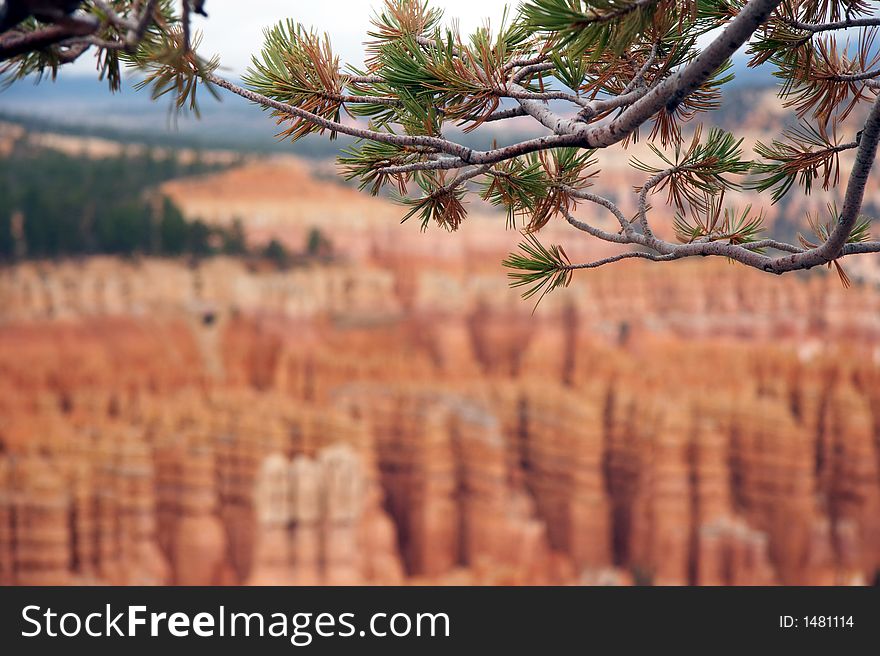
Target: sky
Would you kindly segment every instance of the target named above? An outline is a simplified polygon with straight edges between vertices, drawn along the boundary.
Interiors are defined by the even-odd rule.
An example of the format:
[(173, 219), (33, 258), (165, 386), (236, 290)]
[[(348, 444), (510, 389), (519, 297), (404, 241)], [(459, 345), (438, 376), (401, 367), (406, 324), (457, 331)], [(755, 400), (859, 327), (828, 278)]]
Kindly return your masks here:
[[(330, 35), (334, 50), (340, 57), (343, 64), (350, 63), (357, 66), (363, 63), (364, 49), (363, 44), (370, 26), (370, 17), (384, 4), (382, 0), (207, 0), (206, 7), (209, 17), (194, 16), (194, 26), (203, 36), (199, 51), (204, 56), (220, 55), (222, 68), (228, 73), (239, 75), (245, 72), (253, 55), (261, 50), (264, 29), (288, 18)], [(446, 22), (457, 20), (464, 35), (469, 33), (489, 20), (493, 26), (500, 24), (506, 6), (513, 15), (520, 0), (430, 0), (431, 6), (443, 9)], [(91, 58), (84, 57), (74, 65), (78, 73), (93, 73), (95, 64)]]
[[(250, 62), (251, 55), (258, 52), (263, 40), (262, 29), (283, 19), (290, 18), (330, 35), (334, 48), (344, 63), (362, 64), (363, 58), (363, 46), (372, 12), (382, 6), (382, 0), (250, 0), (246, 1), (224, 0), (208, 0), (206, 8), (210, 18), (196, 20), (196, 28), (203, 31), (203, 39), (200, 51), (205, 55), (220, 54), (223, 67), (236, 73), (242, 73)], [(489, 17), (494, 25), (500, 22), (506, 4), (515, 7), (519, 0), (432, 0), (432, 6), (444, 9), (446, 20), (459, 19), (462, 31), (468, 33), (485, 22)]]

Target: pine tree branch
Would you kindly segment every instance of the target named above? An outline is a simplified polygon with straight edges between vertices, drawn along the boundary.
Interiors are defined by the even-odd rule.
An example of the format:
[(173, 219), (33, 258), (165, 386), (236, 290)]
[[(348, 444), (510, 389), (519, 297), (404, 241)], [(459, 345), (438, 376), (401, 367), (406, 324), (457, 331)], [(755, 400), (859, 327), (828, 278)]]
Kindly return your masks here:
[(528, 77), (536, 73), (549, 71), (555, 69), (555, 65), (548, 62), (538, 63), (525, 66), (512, 76), (511, 81), (518, 84)]
[(654, 239), (654, 234), (650, 226), (647, 214), (649, 209), (648, 194), (657, 186), (670, 176), (676, 173), (679, 167), (671, 167), (657, 173), (648, 180), (642, 187), (639, 194), (637, 216), (644, 235), (649, 239)]
[(504, 120), (512, 118), (529, 116), (528, 115), (525, 110), (520, 106), (519, 106), (505, 110), (499, 110), (483, 118), (484, 123)]
[[(209, 71), (198, 71), (202, 79), (275, 113), (281, 121), (298, 119), (328, 131), (401, 148), (368, 153), (359, 162), (370, 175), (401, 176), (417, 172), (432, 173), (416, 177), (427, 197), (412, 200), (413, 212), (454, 229), (465, 215), (462, 203), (469, 181), (487, 174), (491, 183), (510, 184), (511, 174), (492, 166), (521, 156), (563, 147), (606, 148), (623, 141), (661, 112), (671, 113), (691, 96), (699, 99), (718, 70), (770, 17), (783, 0), (749, 0), (711, 43), (694, 57), (689, 45), (683, 59), (662, 51), (669, 61), (657, 65), (661, 44), (639, 41), (641, 65), (624, 55), (593, 87), (572, 83), (574, 93), (544, 89), (543, 83), (556, 67), (545, 50), (531, 44), (513, 51), (521, 54), (507, 62), (475, 58), (469, 49), (446, 44), (438, 66), (450, 66), (449, 59), (468, 68), (460, 84), (442, 92), (444, 75), (426, 69), (424, 80), (412, 84), (414, 100), (452, 97), (449, 106), (472, 93), (478, 100), (454, 116), (473, 112), (475, 124), (529, 116), (552, 134), (482, 151), (443, 137), (433, 121), (448, 108), (441, 99), (421, 129), (402, 122), (412, 134), (398, 134), (383, 125), (394, 124), (402, 117), (395, 111), (364, 114), (380, 117), (378, 130), (334, 119), (273, 98), (271, 87), (258, 87), (262, 94), (236, 84)], [(630, 258), (662, 262), (692, 257), (720, 256), (768, 272), (781, 273), (827, 263), (847, 255), (880, 252), (880, 242), (847, 243), (859, 219), (866, 184), (880, 141), (880, 98), (872, 108), (858, 142), (809, 153), (818, 156), (858, 147), (839, 221), (822, 244), (803, 248), (773, 239), (757, 239), (760, 216), (720, 214), (721, 199), (715, 203), (713, 194), (728, 187), (723, 174), (742, 174), (739, 150), (715, 157), (720, 167), (701, 162), (667, 161), (674, 166), (660, 170), (650, 167), (652, 175), (638, 192), (636, 219), (629, 219), (612, 200), (546, 177), (534, 194), (544, 193), (554, 206), (547, 212), (536, 212), (530, 227), (537, 229), (553, 214), (560, 214), (573, 227), (605, 242), (632, 246), (637, 249), (584, 264), (561, 264), (568, 259), (560, 249), (559, 272), (595, 268)], [(674, 243), (656, 237), (648, 220), (648, 195), (668, 181), (713, 198), (709, 218), (693, 218), (696, 228)], [(392, 82), (377, 65), (368, 75), (340, 75), (335, 64), (333, 82), (332, 89), (313, 93), (339, 105), (379, 105), (407, 110), (409, 83)], [(124, 40), (98, 39), (95, 31), (61, 38), (73, 58), (90, 45), (111, 49), (131, 48), (144, 37), (158, 6), (158, 0), (148, 0), (138, 21), (118, 14), (109, 2), (94, 0), (93, 5), (107, 24), (129, 32)], [(573, 216), (574, 200), (585, 201), (609, 210), (621, 228), (616, 234)], [(880, 25), (880, 19), (859, 19), (812, 25), (809, 34), (852, 27)], [(859, 82), (876, 89), (880, 70), (837, 75), (834, 81)], [(580, 111), (574, 118), (559, 114), (548, 103), (555, 100), (570, 102)], [(427, 36), (413, 34), (413, 40), (425, 48), (441, 47)], [(596, 15), (596, 21), (615, 21), (624, 14), (610, 12)], [(684, 191), (685, 205), (704, 210), (702, 203)], [(498, 110), (498, 98), (515, 99), (517, 107)], [(648, 4), (653, 0), (638, 0), (623, 7), (626, 13)], [(539, 166), (531, 158), (510, 166)], [(593, 88), (592, 100), (580, 95), (582, 88)], [(532, 205), (511, 203), (514, 213)], [(447, 213), (444, 202), (454, 200), (457, 206)], [(783, 255), (768, 256), (763, 250), (781, 251)], [(402, 162), (382, 168), (373, 168), (387, 162)], [(186, 25), (190, 5), (185, 4), (184, 21)], [(616, 96), (606, 90), (623, 88)], [(551, 172), (542, 156), (546, 174)]]
[(273, 109), (310, 122), (325, 129), (363, 139), (400, 146), (420, 146), (457, 156), (456, 162), (463, 164), (470, 163), (475, 151), (462, 145), (437, 137), (414, 135), (399, 135), (361, 128), (324, 118), (295, 106), (277, 101), (239, 86), (213, 73), (206, 73), (204, 79), (241, 97), (263, 107)]
[(126, 30), (135, 31), (138, 27), (138, 23), (122, 17), (106, 2), (102, 0), (93, 0), (93, 4), (105, 15), (108, 23), (118, 28)]
[(880, 17), (867, 17), (854, 19), (850, 18), (832, 22), (822, 23), (810, 23), (781, 16), (777, 18), (792, 28), (812, 33), (813, 34), (830, 31), (834, 31), (860, 27), (875, 27), (880, 26)]
[[(323, 128), (361, 138), (389, 144), (426, 146), (456, 157), (405, 165), (407, 168), (389, 167), (385, 173), (400, 173), (421, 170), (448, 170), (468, 164), (491, 164), (524, 154), (561, 146), (604, 147), (619, 142), (668, 103), (670, 95), (683, 97), (703, 84), (740, 44), (745, 42), (781, 0), (751, 0), (739, 15), (731, 21), (725, 32), (681, 71), (650, 89), (637, 89), (618, 97), (592, 101), (587, 103), (576, 97), (566, 96), (585, 108), (576, 119), (565, 118), (552, 111), (542, 99), (561, 97), (554, 94), (533, 94), (514, 81), (510, 83), (508, 93), (518, 101), (522, 110), (554, 133), (551, 135), (488, 151), (478, 152), (447, 140), (434, 137), (396, 135), (343, 125), (239, 87), (216, 76), (205, 77), (210, 81), (251, 101), (303, 119)], [(608, 126), (591, 128), (584, 120), (628, 105), (628, 109)], [(435, 47), (435, 41), (419, 35), (415, 41), (425, 47)], [(548, 71), (548, 63), (528, 63), (515, 77), (534, 66)], [(453, 47), (452, 54), (461, 55), (457, 48)], [(514, 114), (501, 114), (505, 119)]]
[(865, 71), (861, 73), (828, 75), (822, 76), (821, 79), (826, 81), (843, 82), (854, 82), (872, 80), (880, 76), (880, 69), (876, 69), (869, 71)]
[(874, 102), (862, 130), (855, 161), (850, 174), (842, 208), (837, 224), (826, 241), (817, 248), (774, 261), (770, 265), (769, 272), (778, 273), (800, 269), (807, 269), (830, 262), (840, 256), (848, 246), (846, 242), (857, 222), (863, 202), (866, 185), (876, 157), (880, 138), (880, 96)]
[(459, 187), (466, 182), (486, 173), (490, 170), (491, 165), (480, 165), (467, 170), (463, 171), (445, 186), (446, 190), (451, 191)]
[(377, 75), (370, 75), (366, 76), (354, 75), (344, 75), (347, 84), (376, 84), (384, 82), (384, 77)]
[[(239, 86), (213, 73), (205, 73), (203, 79), (256, 104), (306, 120), (325, 129), (363, 139), (400, 146), (417, 146), (433, 149), (456, 157), (409, 165), (407, 171), (422, 170), (448, 170), (468, 165), (491, 164), (534, 152), (566, 146), (576, 145), (579, 138), (575, 135), (549, 135), (486, 151), (476, 151), (470, 148), (443, 138), (418, 135), (401, 135), (356, 127), (327, 119), (297, 107), (277, 101)], [(388, 167), (387, 172), (399, 172), (396, 167)]]
[(847, 244), (843, 250), (843, 255), (867, 254), (874, 253), (880, 253), (880, 241), (875, 241), (871, 242), (866, 242), (854, 244)]
[[(65, 48), (57, 54), (62, 63), (71, 63), (93, 46), (109, 50), (133, 52), (145, 37), (147, 31), (152, 24), (158, 0), (147, 0), (139, 17), (135, 20), (120, 16), (108, 3), (101, 0), (94, 0), (94, 6), (106, 17), (104, 23), (89, 15), (82, 16), (76, 15), (60, 19), (50, 26), (29, 32), (14, 30), (0, 35), (0, 62), (25, 54), (41, 50), (56, 45)], [(109, 24), (127, 31), (126, 37), (120, 40), (99, 38), (95, 35), (103, 24)]]
[(0, 62), (24, 54), (44, 49), (53, 45), (59, 44), (72, 38), (94, 34), (99, 27), (99, 22), (76, 18), (58, 24), (54, 24), (37, 30), (25, 32), (14, 30), (3, 34), (0, 38)]
[(800, 253), (804, 251), (804, 249), (788, 243), (772, 239), (765, 239), (741, 245), (741, 247), (750, 250), (762, 250), (770, 248), (791, 253)]
[(672, 255), (661, 255), (639, 251), (627, 251), (627, 252), (605, 258), (584, 264), (569, 265), (563, 268), (569, 271), (592, 269), (598, 268), (628, 259), (642, 259), (649, 260), (653, 262), (666, 262), (680, 259)]
[(512, 88), (496, 90), (496, 93), (501, 96), (517, 100), (535, 100), (544, 102), (552, 100), (564, 100), (582, 107), (586, 107), (590, 104), (588, 100), (575, 95), (560, 91), (538, 92), (531, 92), (524, 89), (518, 85), (511, 85)]
[(516, 68), (530, 68), (545, 63), (547, 58), (545, 54), (541, 54), (528, 58), (516, 58), (505, 64), (502, 68), (503, 72), (508, 72)]
[(590, 128), (584, 132), (584, 146), (590, 148), (604, 148), (624, 140), (655, 114), (666, 106), (675, 106), (700, 87), (735, 53), (770, 16), (782, 0), (750, 0), (740, 13), (730, 21), (722, 33), (717, 37), (691, 62), (655, 87), (641, 99), (632, 105), (607, 126)]
[[(576, 219), (567, 209), (562, 208), (563, 215), (569, 224), (578, 229), (606, 242), (622, 244), (629, 244), (636, 243), (633, 236), (629, 234), (613, 234), (591, 225), (583, 221)], [(602, 204), (599, 200), (598, 196), (596, 202)]]
[(655, 63), (659, 50), (659, 43), (654, 43), (647, 59), (633, 78), (621, 93), (622, 97), (633, 91), (640, 85), (644, 83), (644, 78), (648, 71)]
[[(573, 264), (560, 267), (561, 270), (572, 271), (598, 268), (629, 259), (642, 259), (654, 262), (670, 262), (692, 257), (718, 256), (727, 258), (760, 270), (765, 270), (767, 258), (753, 253), (753, 257), (749, 257), (749, 251), (764, 248), (774, 248), (791, 252), (802, 252), (802, 250), (792, 245), (772, 240), (763, 240), (743, 246), (735, 246), (713, 242), (709, 244), (680, 246), (672, 246), (671, 252), (663, 254), (640, 251), (630, 251), (584, 264)], [(867, 243), (847, 245), (843, 255), (857, 254), (880, 253), (880, 242), (867, 242)]]
[[(633, 231), (632, 225), (617, 205), (607, 198), (582, 190), (566, 187), (565, 191), (575, 198), (585, 200), (601, 206), (612, 212), (620, 225), (623, 234), (631, 234)], [(568, 221), (572, 224), (572, 219)]]

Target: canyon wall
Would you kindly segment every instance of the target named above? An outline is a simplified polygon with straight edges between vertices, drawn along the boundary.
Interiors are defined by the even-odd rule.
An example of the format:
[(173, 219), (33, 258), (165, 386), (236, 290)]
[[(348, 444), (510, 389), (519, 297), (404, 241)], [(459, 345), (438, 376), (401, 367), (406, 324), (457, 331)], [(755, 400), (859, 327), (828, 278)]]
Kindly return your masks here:
[(234, 261), (216, 260), (194, 268), (171, 262), (92, 259), (80, 263), (19, 265), (0, 272), (0, 584), (382, 584), (419, 583), (571, 584), (863, 584), (872, 582), (880, 568), (880, 296), (867, 285), (844, 290), (832, 275), (772, 278), (720, 262), (657, 266), (627, 265), (578, 278), (571, 289), (549, 296), (536, 311), (507, 290), (502, 272), (488, 268), (467, 272), (374, 252), (369, 262), (263, 274)]
[[(0, 584), (779, 584), (865, 584), (877, 581), (880, 563), (880, 257), (845, 258), (843, 265), (858, 284), (845, 290), (831, 270), (774, 277), (714, 259), (657, 264), (630, 262), (574, 275), (572, 287), (548, 295), (537, 308), (511, 291), (501, 261), (522, 238), (485, 204), (468, 201), (469, 218), (455, 234), (400, 221), (402, 207), (326, 180), (333, 168), (288, 157), (253, 156), (219, 173), (167, 182), (161, 189), (189, 219), (227, 225), (238, 219), (255, 250), (274, 239), (300, 253), (316, 229), (332, 246), (332, 263), (278, 270), (256, 258), (199, 261), (93, 257), (53, 263), (35, 261), (0, 267)], [(743, 93), (725, 119), (745, 138), (745, 149), (778, 136), (785, 112), (771, 91)], [(630, 166), (631, 156), (653, 160), (645, 142), (597, 154), (603, 172), (595, 188), (631, 215), (642, 174)], [(103, 140), (36, 134), (0, 122), (0, 157), (24, 137), (35, 146), (95, 158), (137, 153), (139, 148)], [(752, 191), (739, 200), (763, 210), (769, 226), (788, 239), (840, 191), (832, 189), (771, 204)], [(562, 245), (574, 263), (619, 253), (619, 246), (596, 242), (559, 219), (541, 230), (542, 243)], [(616, 220), (598, 206), (581, 202), (575, 214), (613, 232)], [(672, 237), (663, 194), (655, 197), (657, 234)], [(880, 205), (880, 185), (868, 185), (864, 210), (871, 215)], [(208, 163), (233, 164), (231, 153), (202, 153)]]

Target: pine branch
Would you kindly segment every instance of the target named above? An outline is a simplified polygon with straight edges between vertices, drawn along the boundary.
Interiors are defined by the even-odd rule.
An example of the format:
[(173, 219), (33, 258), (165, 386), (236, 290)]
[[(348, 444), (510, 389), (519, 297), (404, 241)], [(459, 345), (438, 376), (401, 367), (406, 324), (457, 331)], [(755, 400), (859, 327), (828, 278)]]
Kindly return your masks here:
[(519, 244), (519, 253), (511, 253), (501, 264), (513, 271), (508, 273), (512, 288), (523, 288), (522, 297), (526, 300), (538, 295), (535, 310), (545, 295), (557, 289), (569, 286), (572, 278), (572, 265), (561, 246), (552, 245), (548, 248), (543, 246), (533, 234), (525, 234), (525, 240)]
[(755, 146), (755, 152), (768, 161), (754, 163), (753, 170), (759, 177), (749, 183), (749, 187), (762, 191), (773, 190), (772, 197), (774, 204), (782, 199), (790, 190), (797, 181), (807, 195), (811, 192), (813, 181), (821, 177), (823, 190), (828, 190), (839, 183), (840, 175), (839, 153), (859, 147), (857, 142), (838, 143), (837, 139), (821, 132), (808, 123), (802, 122), (798, 127), (788, 129), (783, 132), (783, 141), (775, 140), (769, 145), (758, 142)]

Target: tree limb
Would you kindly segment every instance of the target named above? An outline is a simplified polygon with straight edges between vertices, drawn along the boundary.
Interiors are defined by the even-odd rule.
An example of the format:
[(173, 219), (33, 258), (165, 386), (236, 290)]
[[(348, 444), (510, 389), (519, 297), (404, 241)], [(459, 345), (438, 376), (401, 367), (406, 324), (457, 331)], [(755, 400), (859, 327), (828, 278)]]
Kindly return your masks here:
[(671, 104), (676, 104), (703, 85), (718, 69), (728, 59), (736, 52), (769, 17), (782, 0), (749, 0), (746, 6), (708, 46), (688, 64), (658, 85), (607, 126), (590, 128), (584, 132), (584, 146), (591, 148), (604, 148), (624, 140), (657, 112)]
[(780, 273), (797, 269), (803, 269), (827, 263), (839, 257), (857, 221), (862, 206), (866, 184), (875, 160), (880, 139), (880, 96), (874, 102), (861, 134), (855, 162), (851, 171), (843, 204), (837, 224), (825, 242), (817, 248), (774, 261), (770, 265), (769, 271)]
[(63, 23), (55, 24), (36, 30), (27, 32), (17, 31), (11, 31), (0, 37), (0, 61), (5, 61), (16, 56), (43, 49), (75, 37), (93, 34), (99, 27), (99, 23), (86, 20), (73, 19)]
[(785, 17), (779, 17), (779, 19), (791, 27), (800, 30), (815, 34), (823, 32), (849, 29), (859, 27), (873, 27), (880, 26), (880, 17), (869, 17), (854, 19), (850, 18), (832, 22), (813, 24)]

